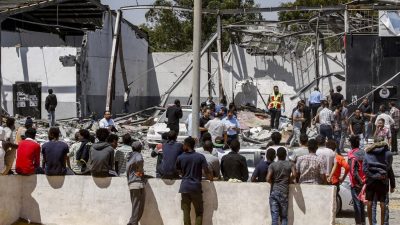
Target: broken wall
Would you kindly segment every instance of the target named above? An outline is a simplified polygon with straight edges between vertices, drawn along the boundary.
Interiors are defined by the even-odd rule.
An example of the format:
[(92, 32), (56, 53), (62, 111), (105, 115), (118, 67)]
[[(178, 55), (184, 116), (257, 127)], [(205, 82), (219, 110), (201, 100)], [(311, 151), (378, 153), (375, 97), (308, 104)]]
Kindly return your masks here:
[(68, 56), (76, 56), (77, 49), (73, 47), (1, 47), (2, 55), (2, 62), (1, 66), (2, 74), (2, 81), (3, 85), (1, 90), (3, 108), (12, 115), (14, 114), (13, 93), (13, 85), (17, 82), (41, 82), (41, 114), (42, 118), (47, 118), (47, 113), (44, 107), (48, 89), (52, 88), (58, 99), (58, 105), (56, 109), (56, 119), (76, 117), (76, 67), (74, 63), (70, 64), (63, 64), (59, 59)]
[[(106, 99), (108, 76), (111, 54), (113, 31), (115, 24), (115, 17), (107, 12), (104, 16), (103, 29), (93, 32), (88, 32), (87, 37), (87, 44), (84, 50), (86, 53), (83, 69), (80, 74), (82, 95), (81, 97), (82, 111), (85, 116), (95, 111), (101, 117), (106, 105)], [(123, 21), (121, 23), (121, 37), (128, 84), (132, 82), (129, 100), (129, 111), (132, 112), (157, 104), (159, 100), (159, 95), (150, 96), (149, 91), (148, 83), (152, 82), (152, 78), (148, 76), (147, 72), (148, 66), (148, 44), (146, 39), (139, 37), (130, 24)], [(115, 98), (113, 102), (113, 113), (123, 113), (123, 105), (124, 87), (123, 83), (119, 56), (116, 64), (115, 85)]]
[[(245, 49), (232, 44), (230, 48), (231, 54), (225, 57), (224, 66), (224, 73), (222, 79), (228, 101), (236, 100), (239, 104), (248, 102), (253, 103), (260, 108), (266, 108), (255, 87), (257, 86), (266, 102), (268, 97), (272, 92), (272, 86), (278, 85), (282, 93), (288, 97), (285, 100), (287, 105), (286, 112), (290, 112), (299, 99), (290, 100), (289, 97), (294, 96), (303, 86), (307, 85), (315, 79), (315, 62), (313, 58), (312, 51), (308, 51), (303, 57), (295, 59), (285, 58), (281, 56), (267, 56), (265, 55), (253, 56), (247, 53)], [(192, 53), (172, 52), (167, 53), (152, 53), (149, 57), (149, 75), (156, 76), (157, 82), (149, 91), (150, 95), (164, 94), (190, 64), (193, 57)], [(344, 75), (344, 55), (337, 53), (328, 53), (327, 55), (321, 54), (320, 56), (319, 71), (320, 75), (332, 73), (336, 73)], [(177, 97), (185, 105), (192, 91), (192, 73), (189, 73), (179, 86), (172, 92), (167, 103), (172, 103)], [(208, 96), (207, 78), (207, 54), (203, 54), (201, 64), (201, 82), (200, 86), (201, 94), (201, 100), (205, 100)], [(218, 100), (218, 90), (217, 53), (211, 53), (211, 70), (213, 87), (212, 94), (217, 102)], [(320, 89), (323, 95), (327, 95), (331, 89), (340, 84), (345, 91), (345, 82), (333, 77), (320, 80)], [(242, 89), (242, 84), (251, 79), (255, 82), (249, 93)], [(311, 88), (299, 97), (307, 100), (309, 95), (313, 88)]]

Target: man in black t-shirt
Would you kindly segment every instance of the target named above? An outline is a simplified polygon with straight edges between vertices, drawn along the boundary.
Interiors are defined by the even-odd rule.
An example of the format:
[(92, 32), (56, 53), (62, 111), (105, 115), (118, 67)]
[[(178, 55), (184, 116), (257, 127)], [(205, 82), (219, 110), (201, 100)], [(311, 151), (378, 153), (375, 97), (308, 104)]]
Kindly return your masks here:
[(362, 103), (359, 109), (360, 109), (362, 116), (364, 120), (364, 127), (365, 125), (364, 132), (364, 136), (365, 140), (368, 140), (369, 137), (371, 132), (371, 128), (372, 120), (374, 117), (372, 110), (372, 107), (370, 106), (368, 98), (364, 98)]
[(205, 123), (206, 125), (208, 121), (210, 121), (211, 110), (210, 109), (206, 109), (203, 111), (203, 115), (200, 119), (199, 124), (200, 133), (200, 137), (202, 137), (204, 133), (205, 133), (209, 130), (206, 128), (205, 127)]
[(48, 133), (49, 138), (49, 142), (46, 142), (42, 147), (42, 151), (43, 159), (42, 166), (45, 171), (45, 174), (49, 176), (54, 176), (73, 175), (72, 171), (67, 170), (67, 162), (69, 162), (67, 154), (69, 153), (69, 148), (67, 144), (59, 140), (60, 135), (60, 131), (58, 127), (51, 127)]
[(168, 119), (167, 123), (167, 127), (179, 134), (179, 120), (182, 118), (183, 114), (180, 103), (181, 102), (177, 99), (176, 99), (173, 106), (168, 107), (166, 113), (166, 118)]
[(201, 183), (203, 170), (207, 177), (211, 182), (213, 179), (212, 175), (208, 169), (208, 165), (205, 156), (201, 154), (194, 151), (195, 141), (192, 137), (189, 137), (184, 140), (184, 153), (179, 156), (176, 162), (176, 168), (180, 173), (182, 175), (182, 179), (179, 191), (181, 194), (182, 199), (181, 202), (181, 209), (183, 210), (184, 218), (184, 224), (191, 224), (190, 212), (191, 210), (191, 204), (193, 203), (195, 210), (196, 217), (195, 224), (200, 225), (202, 224), (203, 210), (204, 212), (203, 206), (202, 187)]
[(333, 111), (337, 106), (341, 105), (341, 102), (344, 98), (342, 94), (340, 93), (342, 89), (342, 87), (341, 86), (337, 86), (336, 89), (337, 92), (332, 94), (331, 99), (332, 97), (332, 103), (331, 107)]
[(360, 109), (356, 109), (355, 113), (354, 111), (354, 116), (351, 118), (349, 123), (350, 127), (350, 132), (351, 136), (355, 136), (353, 135), (359, 136), (360, 140), (360, 149), (364, 149), (364, 128), (365, 130), (364, 123), (364, 119), (361, 115), (361, 111)]

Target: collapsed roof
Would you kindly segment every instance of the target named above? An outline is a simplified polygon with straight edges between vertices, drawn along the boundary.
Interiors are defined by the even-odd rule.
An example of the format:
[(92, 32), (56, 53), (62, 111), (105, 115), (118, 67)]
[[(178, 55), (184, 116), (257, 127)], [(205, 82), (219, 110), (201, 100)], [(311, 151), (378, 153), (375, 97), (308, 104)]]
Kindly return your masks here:
[(12, 31), (19, 29), (23, 29), (33, 31), (55, 33), (61, 35), (82, 35), (85, 31), (98, 29), (102, 27), (103, 14), (108, 8), (101, 4), (99, 0), (2, 0), (0, 3), (0, 18), (5, 19), (2, 23), (2, 29)]

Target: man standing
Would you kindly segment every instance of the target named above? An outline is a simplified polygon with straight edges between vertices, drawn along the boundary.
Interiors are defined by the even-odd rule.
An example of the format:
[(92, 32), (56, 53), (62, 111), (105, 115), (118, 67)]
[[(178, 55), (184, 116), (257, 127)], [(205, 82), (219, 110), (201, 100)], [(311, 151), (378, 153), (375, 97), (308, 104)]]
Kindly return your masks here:
[(202, 173), (206, 174), (208, 179), (212, 181), (212, 176), (209, 172), (207, 162), (205, 156), (194, 151), (195, 143), (195, 139), (189, 137), (184, 140), (184, 153), (179, 156), (176, 163), (176, 168), (182, 175), (182, 179), (179, 191), (181, 194), (182, 199), (181, 202), (181, 209), (183, 210), (184, 220), (184, 225), (191, 225), (190, 210), (191, 212), (191, 204), (193, 203), (196, 215), (195, 224), (200, 225), (202, 224), (203, 210), (204, 212), (203, 206), (202, 187), (201, 183), (202, 177)]
[(332, 103), (331, 108), (334, 109), (338, 106), (340, 106), (342, 101), (344, 98), (342, 94), (340, 93), (342, 89), (342, 87), (341, 86), (337, 86), (336, 89), (337, 92), (332, 94), (331, 99), (332, 97)]
[(40, 170), (40, 145), (35, 141), (36, 129), (30, 128), (25, 131), (25, 135), (26, 139), (20, 142), (17, 150), (16, 167), (16, 173), (23, 175), (29, 175), (37, 173), (41, 173)]
[(337, 148), (336, 151), (339, 152), (339, 146), (338, 148), (341, 139), (342, 127), (342, 117), (341, 119), (342, 113), (342, 105), (339, 105), (338, 107), (337, 105), (333, 113), (333, 138), (336, 143)]
[(278, 148), (277, 153), (278, 161), (271, 164), (268, 170), (267, 180), (271, 185), (271, 189), (270, 196), (269, 200), (271, 213), (272, 225), (288, 225), (288, 204), (289, 184), (293, 182), (296, 175), (295, 167), (292, 163), (286, 160), (286, 150), (283, 148)]
[(283, 94), (280, 93), (279, 90), (278, 86), (274, 86), (273, 89), (274, 91), (270, 97), (269, 97), (267, 105), (268, 105), (268, 110), (270, 111), (271, 117), (271, 128), (274, 129), (278, 129), (279, 125), (279, 120), (282, 112), (284, 112), (284, 101)]
[(344, 145), (345, 141), (348, 136), (349, 122), (348, 110), (347, 105), (347, 100), (343, 100), (342, 103), (341, 119), (341, 133), (339, 147), (339, 152), (343, 152), (344, 150)]
[(308, 142), (308, 146), (309, 154), (302, 156), (297, 159), (296, 166), (296, 171), (297, 179), (299, 183), (314, 184), (325, 184), (327, 180), (326, 177), (325, 163), (322, 158), (316, 155), (316, 152), (318, 148), (318, 142), (314, 139), (310, 139)]
[(354, 115), (350, 120), (349, 124), (350, 126), (350, 134), (353, 136), (358, 136), (360, 141), (360, 146), (358, 146), (362, 149), (364, 149), (364, 142), (365, 140), (363, 135), (366, 133), (364, 129), (365, 129), (369, 126), (366, 125), (365, 127), (364, 119), (361, 115), (361, 111), (360, 109), (356, 109), (354, 113)]
[(380, 119), (384, 119), (384, 126), (388, 129), (395, 123), (391, 116), (390, 115), (386, 113), (386, 109), (384, 105), (380, 105), (379, 110), (379, 115), (377, 117), (375, 121), (375, 126), (377, 126), (378, 122)]
[(390, 101), (390, 115), (394, 121), (393, 125), (390, 127), (392, 139), (391, 140), (391, 151), (396, 155), (398, 154), (398, 150), (397, 135), (399, 130), (400, 120), (400, 110), (396, 107), (396, 103), (392, 101), (391, 103)]
[[(60, 135), (60, 131), (58, 127), (51, 127), (48, 133), (49, 141), (42, 145), (43, 164), (42, 168), (45, 170), (45, 174), (49, 176), (60, 176), (67, 175), (68, 170), (67, 169), (67, 162), (69, 163), (68, 155), (69, 151), (69, 148), (67, 144), (59, 140)], [(68, 175), (73, 174), (72, 170)]]
[(310, 93), (309, 102), (312, 113), (312, 118), (313, 118), (317, 115), (317, 111), (321, 104), (321, 101), (322, 97), (318, 87), (315, 87), (313, 91)]
[(45, 102), (45, 108), (48, 113), (49, 126), (51, 127), (55, 126), (55, 110), (57, 106), (57, 98), (55, 94), (53, 94), (53, 90), (52, 89), (48, 89), (48, 91), (49, 95), (46, 97)]
[(352, 135), (349, 139), (351, 146), (351, 150), (348, 154), (348, 163), (350, 168), (349, 175), (350, 182), (351, 188), (351, 192), (353, 203), (354, 210), (355, 214), (355, 224), (365, 224), (365, 209), (364, 202), (360, 201), (358, 197), (360, 193), (365, 182), (365, 176), (362, 168), (363, 166), (363, 162), (365, 155), (364, 150), (359, 148), (360, 144), (360, 137)]
[(123, 144), (122, 146), (117, 148), (115, 154), (115, 161), (116, 171), (119, 176), (126, 176), (127, 170), (127, 161), (128, 157), (132, 152), (132, 139), (130, 135), (131, 134), (125, 134), (122, 138)]
[(392, 155), (389, 150), (387, 144), (382, 137), (375, 137), (373, 145), (366, 148), (366, 153), (365, 158), (363, 162), (363, 170), (366, 177), (366, 200), (368, 201), (367, 206), (368, 217), (370, 225), (373, 225), (372, 220), (372, 205), (374, 201), (380, 202), (381, 216), (381, 225), (384, 225), (385, 219), (385, 203), (388, 196), (389, 184), (388, 173), (391, 166), (393, 160)]
[(115, 172), (114, 171), (114, 149), (107, 141), (110, 134), (108, 129), (104, 128), (101, 128), (96, 131), (96, 136), (99, 142), (93, 144), (90, 150), (90, 155), (89, 164), (91, 175), (94, 177), (105, 177), (114, 176)]
[(110, 111), (105, 111), (104, 114), (104, 118), (99, 121), (99, 127), (101, 128), (105, 128), (109, 130), (107, 131), (113, 132), (117, 131), (115, 127), (115, 124)]
[(222, 120), (223, 115), (223, 111), (219, 111), (214, 119), (207, 122), (204, 127), (206, 128), (211, 135), (212, 136), (212, 140), (215, 141), (216, 137), (222, 137), (224, 138), (224, 142), (226, 145), (227, 141), (227, 126)]
[(251, 182), (266, 182), (267, 180), (266, 181), (269, 166), (273, 163), (276, 157), (276, 153), (274, 149), (270, 148), (269, 148), (266, 153), (266, 160), (260, 160), (253, 173), (251, 178)]
[(228, 153), (229, 154), (223, 156), (221, 162), (221, 170), (224, 180), (227, 181), (231, 179), (234, 179), (239, 180), (243, 182), (247, 182), (249, 176), (248, 173), (248, 169), (247, 165), (246, 158), (238, 153), (240, 149), (240, 142), (237, 140), (233, 140), (230, 146), (232, 151)]
[(167, 108), (166, 114), (167, 122), (167, 127), (171, 130), (175, 131), (178, 135), (179, 133), (179, 119), (181, 119), (183, 115), (181, 107), (180, 100), (176, 99), (174, 102), (174, 105), (171, 106)]
[(164, 179), (178, 179), (179, 177), (178, 171), (176, 169), (176, 161), (179, 155), (183, 154), (183, 145), (180, 143), (176, 142), (177, 137), (177, 133), (173, 130), (171, 132), (170, 130), (168, 137), (168, 141), (162, 145), (163, 158), (161, 163), (160, 166), (161, 177)]
[[(217, 156), (212, 155), (213, 149), (213, 145), (212, 141), (208, 141), (210, 140), (206, 141), (205, 142), (203, 146), (203, 150), (200, 150), (197, 152), (205, 156), (208, 165), (208, 169), (211, 174), (212, 171), (212, 177), (216, 179), (219, 179), (220, 177), (220, 165), (219, 160)], [(206, 177), (204, 173), (204, 177)]]
[(130, 195), (132, 207), (132, 211), (130, 220), (128, 225), (138, 225), (141, 218), (144, 210), (145, 198), (145, 194), (144, 190), (145, 186), (144, 175), (144, 161), (141, 153), (142, 147), (141, 142), (137, 141), (133, 143), (131, 147), (132, 151), (127, 155), (126, 169), (127, 173), (128, 184), (130, 191)]
[[(326, 147), (325, 140), (322, 136), (318, 135), (316, 139), (318, 143), (318, 148), (316, 152), (316, 155), (320, 157), (324, 160), (324, 163), (325, 173), (327, 177), (329, 176), (332, 170), (335, 160), (335, 153), (330, 149)], [(328, 142), (332, 141), (334, 140), (328, 140)]]
[(320, 135), (324, 138), (329, 140), (332, 139), (333, 135), (333, 129), (332, 125), (333, 119), (333, 115), (332, 111), (328, 108), (328, 103), (325, 101), (323, 101), (322, 105), (323, 109), (321, 110), (317, 116), (317, 121), (319, 121), (320, 125)]
[(305, 134), (301, 134), (300, 137), (300, 146), (296, 148), (293, 150), (293, 154), (290, 157), (290, 161), (291, 161), (296, 164), (298, 157), (309, 154), (308, 147), (308, 136)]
[[(364, 127), (363, 131), (364, 131), (363, 139), (365, 139), (366, 143), (368, 143), (368, 139), (370, 135), (371, 131), (371, 126), (373, 118), (375, 117), (373, 113), (372, 112), (372, 107), (370, 106), (368, 98), (364, 98), (362, 103), (360, 107), (360, 111), (361, 111), (364, 122), (365, 129)], [(361, 140), (361, 149), (363, 146), (364, 140)]]
[(206, 133), (208, 131), (206, 127), (205, 129), (205, 125), (211, 120), (210, 116), (211, 114), (211, 110), (209, 108), (205, 108), (207, 109), (204, 109), (203, 114), (199, 121), (199, 127), (200, 133), (200, 137), (202, 137), (204, 133)]
[(302, 126), (302, 124), (305, 120), (303, 112), (304, 106), (301, 102), (300, 104), (299, 102), (297, 110), (293, 113), (293, 136), (290, 143), (289, 147), (292, 147), (296, 141), (299, 145), (300, 143), (300, 137)]
[(226, 117), (222, 120), (223, 122), (227, 127), (227, 141), (228, 145), (230, 144), (232, 140), (234, 140), (238, 139), (238, 134), (240, 131), (240, 126), (239, 122), (235, 116), (234, 117), (234, 112), (230, 110), (231, 111), (228, 111), (227, 117)]

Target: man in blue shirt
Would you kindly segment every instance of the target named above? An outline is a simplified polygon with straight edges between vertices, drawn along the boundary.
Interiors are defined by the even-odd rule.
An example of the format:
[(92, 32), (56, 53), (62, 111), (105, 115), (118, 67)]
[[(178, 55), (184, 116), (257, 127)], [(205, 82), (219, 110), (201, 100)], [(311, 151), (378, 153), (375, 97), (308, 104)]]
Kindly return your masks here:
[(276, 155), (276, 153), (274, 149), (273, 148), (269, 148), (267, 151), (266, 156), (266, 162), (265, 160), (261, 160), (256, 167), (253, 173), (251, 178), (251, 182), (266, 182), (266, 177), (268, 172), (268, 168), (270, 164), (274, 162)]
[(321, 104), (321, 99), (322, 97), (318, 87), (316, 87), (315, 86), (314, 91), (312, 91), (309, 98), (309, 102), (311, 109), (313, 118), (317, 115), (317, 111)]
[(229, 146), (232, 140), (234, 140), (238, 139), (238, 134), (240, 131), (240, 126), (239, 122), (235, 116), (234, 117), (234, 112), (231, 110), (230, 110), (227, 115), (228, 116), (221, 120), (227, 127), (227, 142)]
[(196, 216), (195, 225), (202, 225), (203, 207), (202, 187), (201, 183), (203, 169), (206, 176), (211, 182), (213, 178), (211, 174), (208, 169), (208, 165), (205, 156), (201, 154), (194, 151), (196, 141), (191, 137), (189, 137), (184, 140), (184, 153), (179, 156), (176, 163), (176, 168), (180, 173), (182, 175), (182, 179), (179, 191), (181, 194), (182, 199), (181, 202), (181, 207), (183, 211), (184, 217), (184, 225), (191, 225), (190, 213), (191, 209), (191, 204), (193, 203), (195, 210)]
[(168, 141), (162, 145), (163, 158), (161, 163), (160, 166), (161, 178), (166, 179), (176, 179), (180, 178), (178, 172), (175, 167), (178, 156), (182, 154), (183, 152), (183, 147), (181, 143), (176, 142), (177, 137), (177, 133), (173, 130), (172, 129), (169, 133), (168, 137)]

